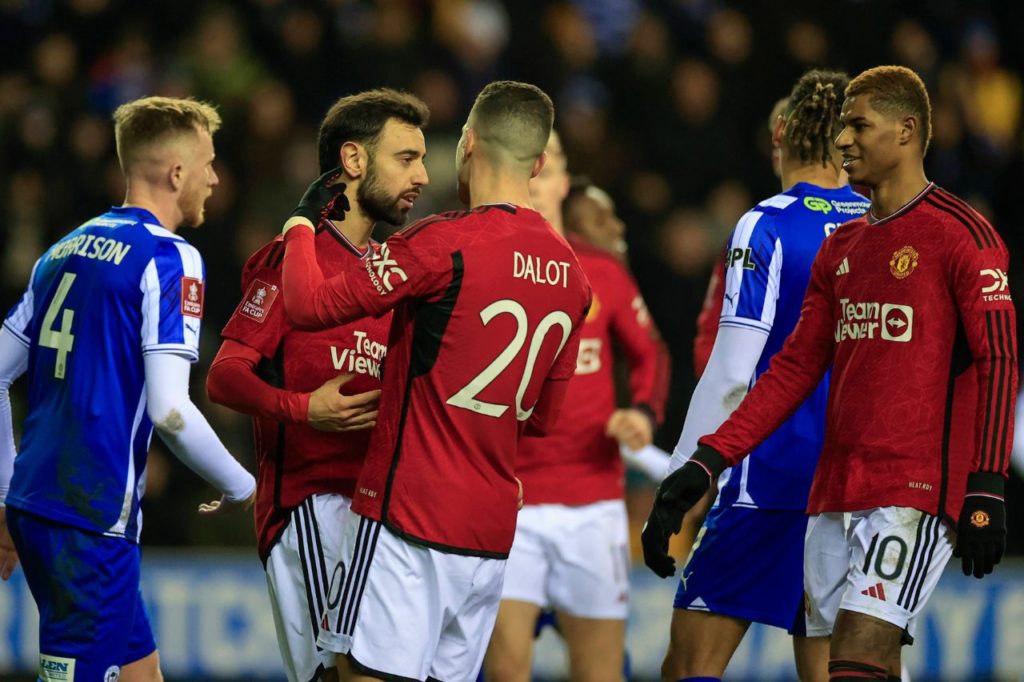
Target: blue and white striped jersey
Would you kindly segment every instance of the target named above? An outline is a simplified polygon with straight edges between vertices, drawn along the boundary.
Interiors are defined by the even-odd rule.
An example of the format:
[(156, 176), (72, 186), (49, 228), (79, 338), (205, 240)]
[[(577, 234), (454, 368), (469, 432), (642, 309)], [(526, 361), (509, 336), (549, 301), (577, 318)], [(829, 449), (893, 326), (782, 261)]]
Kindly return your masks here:
[[(763, 201), (743, 216), (732, 235), (727, 253), (723, 308), (720, 325), (754, 329), (769, 336), (750, 383), (767, 370), (771, 358), (781, 347), (798, 322), (814, 259), (823, 241), (842, 223), (862, 215), (869, 209), (870, 202), (850, 188), (826, 189), (807, 183), (798, 183), (786, 191)], [(719, 504), (768, 509), (805, 509), (813, 473), (823, 443), (828, 383), (827, 375), (821, 385), (793, 415), (743, 462), (729, 471), (727, 480), (720, 482)]]
[(146, 459), (153, 428), (147, 410), (143, 355), (153, 353), (173, 353), (197, 361), (206, 269), (196, 248), (160, 225), (152, 212), (123, 206), (87, 222), (54, 244), (35, 264), (27, 291), (6, 318), (3, 325), (29, 348), (29, 408), (6, 504), (70, 526), (137, 541), (141, 528), (140, 500), (144, 492)]

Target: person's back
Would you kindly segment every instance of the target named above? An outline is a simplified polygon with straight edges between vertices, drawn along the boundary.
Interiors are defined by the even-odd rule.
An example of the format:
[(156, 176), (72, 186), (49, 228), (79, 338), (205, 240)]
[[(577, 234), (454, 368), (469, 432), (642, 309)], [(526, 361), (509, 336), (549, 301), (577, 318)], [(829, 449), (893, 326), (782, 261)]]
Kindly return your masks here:
[(285, 228), (284, 291), (286, 312), (295, 325), (318, 328), (394, 309), (378, 424), (357, 486), (343, 548), (354, 570), (337, 574), (319, 645), (346, 656), (337, 660), (343, 678), (354, 671), (379, 677), (462, 679), (476, 675), (496, 617), (507, 555), (512, 544), (519, 487), (514, 475), (518, 438), (524, 432), (544, 432), (556, 416), (575, 366), (581, 326), (590, 302), (590, 288), (568, 244), (531, 208), (529, 180), (541, 170), (554, 113), (549, 97), (533, 85), (504, 81), (490, 84), (479, 94), (464, 128), (456, 161), (460, 196), (473, 210), (428, 217), (389, 239), (362, 272), (342, 273), (325, 282), (315, 259), (312, 227), (316, 219), (341, 216), (336, 172), (327, 172), (312, 184)]
[[(36, 264), (29, 289), (6, 327), (29, 345), (29, 409), (7, 503), (27, 511), (86, 530), (137, 539), (141, 529), (139, 505), (152, 424), (146, 412), (143, 353), (178, 353), (197, 360), (205, 274), (201, 256), (187, 242), (162, 227), (154, 216), (143, 208), (115, 208), (77, 228), (50, 248)], [(180, 282), (182, 301), (161, 299), (162, 282)], [(22, 328), (14, 328), (19, 320), (26, 320)]]
[[(569, 245), (534, 210), (500, 203), (427, 219), (399, 234), (416, 252), (447, 253), (454, 264), (451, 283), (439, 299), (397, 308), (379, 420), (352, 507), (360, 513), (383, 520), (391, 529), (412, 540), (480, 555), (507, 556), (514, 532), (517, 505), (516, 454), (518, 435), (530, 419), (549, 370), (571, 376), (577, 354), (562, 353), (560, 366), (551, 368), (586, 306), (586, 280)], [(391, 268), (401, 268), (405, 261), (397, 257)], [(394, 238), (385, 245), (395, 251)]]

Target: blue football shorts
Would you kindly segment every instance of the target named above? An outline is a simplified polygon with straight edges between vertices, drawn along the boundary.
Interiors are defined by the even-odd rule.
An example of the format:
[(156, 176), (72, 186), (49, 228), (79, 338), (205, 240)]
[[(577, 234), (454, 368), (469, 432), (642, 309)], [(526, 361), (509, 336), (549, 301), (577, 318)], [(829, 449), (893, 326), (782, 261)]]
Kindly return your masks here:
[(140, 551), (138, 545), (125, 539), (80, 530), (7, 506), (7, 522), (29, 586), (40, 615), (39, 649), (40, 657), (39, 678), (43, 680), (74, 680), (80, 682), (105, 682), (118, 679), (121, 666), (142, 659), (157, 650), (140, 591)]
[(708, 515), (682, 573), (674, 604), (677, 609), (698, 610), (779, 627), (797, 635), (805, 635), (804, 615), (803, 554), (807, 517), (803, 510), (762, 510), (730, 506), (713, 508)]

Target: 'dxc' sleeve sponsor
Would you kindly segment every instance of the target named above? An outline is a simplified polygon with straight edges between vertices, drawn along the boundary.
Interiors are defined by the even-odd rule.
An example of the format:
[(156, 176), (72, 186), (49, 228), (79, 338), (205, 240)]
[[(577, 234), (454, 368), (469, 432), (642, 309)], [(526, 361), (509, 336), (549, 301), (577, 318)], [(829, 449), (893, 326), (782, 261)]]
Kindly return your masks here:
[(979, 241), (965, 239), (955, 247), (951, 255), (952, 287), (977, 374), (979, 402), (976, 427), (977, 448), (973, 471), (1007, 475), (1013, 440), (1015, 403), (1017, 392), (1017, 364), (1016, 317), (1008, 283), (1008, 253), (1002, 241), (986, 223), (979, 233)]
[(314, 235), (308, 228), (298, 227), (289, 230), (285, 237), (285, 253), (282, 275), (286, 315), (294, 326), (307, 329), (322, 329), (367, 316), (378, 317), (407, 299), (427, 297), (444, 290), (451, 276), (452, 264), (423, 249), (413, 249), (411, 243), (400, 234), (395, 235), (382, 245), (378, 253), (362, 267), (325, 279), (316, 259)]
[(804, 401), (816, 388), (833, 360), (835, 349), (833, 322), (834, 299), (828, 275), (827, 248), (822, 248), (812, 266), (811, 278), (801, 311), (800, 321), (779, 352), (773, 356), (767, 371), (759, 377), (752, 390), (724, 424), (713, 434), (700, 439), (698, 444), (710, 446), (720, 453), (730, 465), (737, 463), (781, 425)]

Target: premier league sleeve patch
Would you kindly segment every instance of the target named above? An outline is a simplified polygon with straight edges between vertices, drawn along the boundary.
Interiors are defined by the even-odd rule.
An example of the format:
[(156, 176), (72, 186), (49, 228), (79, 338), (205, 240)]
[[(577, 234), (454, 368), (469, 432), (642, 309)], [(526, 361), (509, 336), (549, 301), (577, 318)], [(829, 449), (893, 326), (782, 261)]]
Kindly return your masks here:
[(266, 320), (273, 305), (280, 291), (279, 287), (265, 282), (256, 278), (250, 286), (239, 309), (239, 314), (261, 324)]
[(181, 278), (181, 314), (198, 318), (203, 318), (204, 284), (200, 279), (188, 277)]

